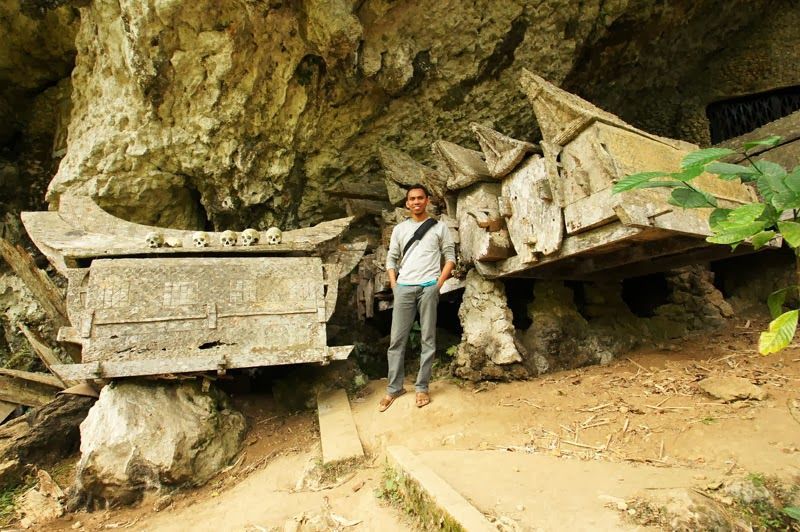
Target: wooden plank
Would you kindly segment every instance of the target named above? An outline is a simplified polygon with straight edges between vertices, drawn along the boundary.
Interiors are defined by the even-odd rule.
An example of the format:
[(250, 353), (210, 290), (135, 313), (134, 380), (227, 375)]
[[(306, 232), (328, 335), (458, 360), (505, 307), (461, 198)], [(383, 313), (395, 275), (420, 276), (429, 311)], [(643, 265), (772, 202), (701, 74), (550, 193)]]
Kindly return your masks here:
[[(61, 389), (60, 385), (55, 386), (42, 383), (30, 378), (25, 378), (9, 373), (12, 370), (2, 370), (0, 373), (0, 400), (16, 404), (35, 407), (44, 405), (51, 401), (55, 396), (56, 392)], [(52, 376), (46, 375), (52, 379)]]
[(5, 239), (0, 238), (0, 253), (14, 272), (27, 286), (50, 319), (59, 327), (69, 325), (64, 297), (59, 289), (47, 275), (37, 267), (31, 255), (21, 247), (13, 245)]
[(541, 151), (533, 144), (515, 139), (502, 134), (492, 129), (477, 123), (471, 123), (470, 127), (475, 134), (477, 138), (485, 157), (487, 167), (492, 176), (499, 179), (511, 172), (522, 160), (528, 152)]
[(345, 460), (361, 458), (365, 455), (355, 424), (347, 395), (344, 390), (337, 390), (321, 392), (318, 396), (317, 400), (319, 421), (323, 460), (323, 464), (328, 464)]
[(56, 376), (64, 387), (71, 386), (78, 383), (64, 383), (57, 374), (53, 371), (52, 366), (62, 364), (62, 361), (59, 359), (54, 350), (49, 347), (37, 333), (31, 330), (24, 324), (20, 322), (19, 327), (37, 355), (48, 370)]
[(0, 376), (5, 376), (17, 379), (23, 381), (60, 389), (64, 389), (64, 386), (60, 379), (54, 375), (48, 373), (32, 372), (25, 371), (6, 368), (0, 368)]
[(6, 421), (6, 420), (16, 409), (18, 405), (16, 404), (5, 401), (0, 401), (0, 424)]
[(516, 170), (502, 181), (502, 198), (507, 198), (512, 210), (511, 216), (506, 221), (509, 234), (520, 261), (524, 263), (536, 262), (538, 255), (549, 255), (555, 253), (561, 245), (563, 236), (562, 209), (553, 201), (551, 188), (545, 186), (548, 182), (544, 160), (537, 156), (529, 158)]
[(453, 143), (437, 139), (432, 146), (433, 152), (450, 172), (446, 185), (448, 190), (459, 190), (480, 181), (490, 181), (494, 180), (483, 158), (483, 153), (468, 149)]
[(252, 367), (305, 363), (326, 363), (332, 360), (343, 360), (348, 357), (354, 346), (350, 345), (313, 349), (280, 351), (276, 350), (255, 349), (245, 352), (229, 352), (223, 355), (213, 353), (213, 348), (197, 352), (188, 352), (184, 349), (164, 352), (164, 358), (117, 361), (106, 361), (77, 364), (64, 364), (53, 368), (66, 380), (73, 380), (182, 373)]

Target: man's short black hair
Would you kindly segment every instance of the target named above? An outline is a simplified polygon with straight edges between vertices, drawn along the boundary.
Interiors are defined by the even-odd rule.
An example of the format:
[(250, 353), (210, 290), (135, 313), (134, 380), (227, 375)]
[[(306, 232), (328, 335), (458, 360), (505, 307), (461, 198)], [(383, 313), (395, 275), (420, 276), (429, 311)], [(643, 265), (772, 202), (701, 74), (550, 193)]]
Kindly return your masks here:
[(411, 190), (417, 189), (421, 189), (424, 193), (426, 198), (430, 196), (429, 192), (425, 186), (421, 184), (413, 184), (406, 189), (406, 198), (408, 201), (408, 195)]

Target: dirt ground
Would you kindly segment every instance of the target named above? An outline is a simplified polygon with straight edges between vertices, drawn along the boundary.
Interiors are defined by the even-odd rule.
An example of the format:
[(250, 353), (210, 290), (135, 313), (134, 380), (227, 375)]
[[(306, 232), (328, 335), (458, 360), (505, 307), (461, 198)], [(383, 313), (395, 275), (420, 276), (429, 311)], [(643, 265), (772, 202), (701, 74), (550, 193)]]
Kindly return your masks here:
[[(469, 384), (444, 377), (431, 383), (432, 403), (423, 409), (415, 408), (412, 393), (402, 397), (384, 414), (375, 409), (386, 381), (373, 381), (351, 401), (353, 413), (368, 459), (357, 467), (319, 468), (320, 447), (316, 413), (282, 414), (269, 396), (250, 395), (236, 398), (251, 426), (244, 451), (236, 463), (204, 487), (163, 496), (151, 495), (135, 508), (76, 513), (44, 526), (50, 530), (291, 530), (300, 523), (319, 523), (320, 529), (406, 531), (411, 525), (406, 515), (376, 495), (381, 486), (387, 445), (403, 445), (418, 453), (449, 450), (537, 454), (563, 460), (565, 476), (577, 460), (640, 468), (641, 484), (646, 487), (650, 475), (654, 486), (673, 469), (691, 469), (696, 480), (751, 474), (775, 475), (788, 480), (800, 478), (800, 346), (791, 347), (780, 354), (762, 357), (755, 350), (758, 333), (766, 323), (736, 319), (727, 329), (692, 337), (665, 350), (642, 350), (609, 364), (550, 374), (524, 382)], [(768, 392), (766, 400), (723, 403), (700, 392), (696, 382), (713, 375), (744, 377)], [(501, 461), (484, 459), (482, 469), (468, 472), (472, 479), (493, 478)], [(560, 505), (557, 495), (551, 495), (548, 512), (573, 511), (569, 504)], [(595, 482), (615, 482), (612, 474)], [(521, 529), (536, 528), (523, 521)]]

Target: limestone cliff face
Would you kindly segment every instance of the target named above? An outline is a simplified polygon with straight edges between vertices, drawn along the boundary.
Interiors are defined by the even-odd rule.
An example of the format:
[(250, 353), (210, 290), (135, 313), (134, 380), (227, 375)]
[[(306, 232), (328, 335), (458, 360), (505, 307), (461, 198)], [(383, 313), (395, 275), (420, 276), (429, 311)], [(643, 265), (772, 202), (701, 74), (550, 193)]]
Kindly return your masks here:
[(523, 66), (650, 130), (699, 142), (708, 140), (703, 107), (713, 99), (800, 83), (797, 68), (800, 16), (793, 0), (682, 1), (666, 3), (649, 0), (523, 1), (389, 0), (270, 0), (96, 0), (80, 8), (67, 150), (47, 195), (54, 205), (66, 190), (75, 189), (93, 195), (108, 210), (133, 221), (178, 227), (200, 227), (208, 221), (217, 229), (276, 224), (287, 229), (343, 214), (340, 203), (328, 195), (344, 181), (368, 184), (382, 181), (376, 148), (385, 144), (408, 152), (423, 162), (430, 162), (430, 142), (439, 138), (474, 146), (468, 123), (476, 120), (520, 139), (534, 140), (537, 134), (531, 111), (516, 83)]

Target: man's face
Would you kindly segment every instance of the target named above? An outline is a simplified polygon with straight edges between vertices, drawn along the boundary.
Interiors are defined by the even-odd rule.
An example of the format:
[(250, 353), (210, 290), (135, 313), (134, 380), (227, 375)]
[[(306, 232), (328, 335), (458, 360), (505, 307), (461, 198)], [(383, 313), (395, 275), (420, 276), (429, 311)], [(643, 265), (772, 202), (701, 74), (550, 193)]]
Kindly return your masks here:
[(426, 211), (429, 200), (423, 189), (410, 189), (407, 194), (406, 207), (415, 215), (420, 215)]

